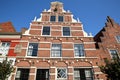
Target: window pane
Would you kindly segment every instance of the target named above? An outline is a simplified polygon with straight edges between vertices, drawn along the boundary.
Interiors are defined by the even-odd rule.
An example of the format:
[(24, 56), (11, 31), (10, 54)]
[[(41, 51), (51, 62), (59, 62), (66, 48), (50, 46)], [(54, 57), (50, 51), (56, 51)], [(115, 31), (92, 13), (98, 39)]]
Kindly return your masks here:
[(63, 16), (59, 16), (58, 19), (59, 22), (63, 22)]
[(111, 53), (112, 58), (118, 58), (117, 50), (110, 50), (110, 55)]
[(37, 56), (38, 47), (38, 43), (29, 43), (28, 51), (27, 55), (30, 56)]
[(84, 49), (83, 44), (75, 44), (74, 47), (75, 57), (79, 57), (84, 56)]
[(56, 16), (51, 16), (50, 21), (56, 21)]
[(58, 79), (63, 78), (61, 79), (66, 78), (67, 78), (67, 74), (66, 69), (63, 68), (63, 69), (58, 68), (57, 71), (57, 77)]
[(61, 44), (52, 44), (52, 46), (51, 50), (52, 48), (51, 52), (51, 56), (54, 57), (61, 57)]
[(42, 35), (50, 35), (50, 27), (43, 27), (43, 31)]
[(25, 69), (19, 68), (17, 71), (16, 75), (15, 80), (28, 80), (29, 76), (29, 69)]
[(116, 36), (116, 38), (118, 42), (119, 44), (120, 42), (120, 36)]
[(63, 27), (63, 36), (70, 36), (70, 28), (68, 27)]
[(36, 80), (49, 80), (49, 70), (47, 69), (37, 69), (36, 78)]

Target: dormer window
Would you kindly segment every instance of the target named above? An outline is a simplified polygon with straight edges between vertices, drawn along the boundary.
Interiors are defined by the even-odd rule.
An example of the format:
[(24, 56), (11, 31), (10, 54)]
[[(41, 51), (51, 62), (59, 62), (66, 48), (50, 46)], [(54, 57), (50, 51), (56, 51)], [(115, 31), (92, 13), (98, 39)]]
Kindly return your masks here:
[(63, 22), (63, 16), (58, 16), (58, 22)]
[(50, 17), (50, 21), (51, 21), (55, 22), (56, 20), (56, 16), (52, 16)]

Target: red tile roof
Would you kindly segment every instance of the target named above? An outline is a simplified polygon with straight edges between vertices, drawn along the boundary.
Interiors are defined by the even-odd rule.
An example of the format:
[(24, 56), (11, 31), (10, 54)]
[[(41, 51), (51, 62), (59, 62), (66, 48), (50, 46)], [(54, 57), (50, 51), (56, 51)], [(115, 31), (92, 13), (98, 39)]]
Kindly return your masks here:
[(5, 33), (8, 32), (16, 32), (16, 31), (14, 27), (11, 22), (3, 22), (5, 23), (0, 23), (0, 32), (4, 33), (5, 31)]

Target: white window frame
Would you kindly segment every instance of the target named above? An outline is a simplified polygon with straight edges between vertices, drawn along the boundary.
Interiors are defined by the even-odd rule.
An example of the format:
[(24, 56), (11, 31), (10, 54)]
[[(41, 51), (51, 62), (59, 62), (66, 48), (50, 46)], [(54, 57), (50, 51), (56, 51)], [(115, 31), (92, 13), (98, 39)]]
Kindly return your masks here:
[(115, 36), (116, 39), (119, 44), (120, 42), (120, 35)]
[[(42, 26), (42, 30), (41, 33), (42, 31), (41, 35), (44, 36), (50, 36), (51, 34), (51, 27), (49, 26)], [(44, 35), (43, 32), (43, 28), (45, 27), (49, 27), (50, 28), (50, 32), (49, 35)]]
[[(71, 35), (71, 27), (69, 26), (63, 26), (62, 28), (62, 36), (65, 37), (70, 37)], [(63, 34), (64, 31), (63, 30), (64, 27), (69, 27), (70, 31), (70, 35), (67, 35), (67, 36)]]
[[(37, 54), (36, 56), (28, 55), (29, 44), (32, 43), (36, 43), (36, 42), (29, 42), (28, 45), (26, 52), (27, 51), (26, 53), (27, 57), (37, 57), (38, 55), (38, 49), (37, 51), (36, 55)], [(39, 43), (36, 44), (38, 44), (38, 48), (39, 47)]]
[[(51, 46), (51, 55), (49, 55), (53, 58), (61, 58), (62, 56), (62, 44), (60, 43), (52, 43)], [(53, 44), (60, 45), (61, 45), (61, 46), (60, 50), (61, 48), (60, 52), (60, 56), (56, 57), (58, 56), (52, 56), (52, 45), (55, 45)]]
[[(84, 44), (80, 43), (75, 43), (74, 46), (74, 57), (77, 58), (81, 57), (85, 57), (85, 53)], [(83, 52), (84, 55), (82, 56), (76, 56), (75, 53), (76, 55), (75, 50), (75, 45), (83, 45), (84, 54)], [(79, 52), (79, 54), (80, 54), (80, 53)]]
[(109, 53), (112, 59), (113, 59), (113, 55), (111, 54), (111, 50), (117, 51), (116, 52), (116, 54), (118, 57), (119, 58), (118, 50), (114, 49), (109, 49)]
[[(62, 67), (58, 67), (57, 69), (56, 67), (56, 80), (67, 80), (67, 68)], [(64, 78), (57, 78), (58, 74), (58, 70), (57, 72), (58, 69), (65, 69), (66, 70), (65, 75), (66, 73), (66, 77)]]

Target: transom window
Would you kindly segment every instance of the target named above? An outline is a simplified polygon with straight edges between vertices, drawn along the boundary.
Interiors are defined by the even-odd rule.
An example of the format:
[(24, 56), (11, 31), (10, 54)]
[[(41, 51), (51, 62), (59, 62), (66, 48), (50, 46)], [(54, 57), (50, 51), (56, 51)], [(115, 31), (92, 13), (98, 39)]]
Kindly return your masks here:
[(93, 80), (92, 72), (91, 69), (74, 69), (74, 80)]
[(36, 80), (49, 80), (49, 69), (37, 69), (36, 78)]
[(38, 48), (38, 43), (29, 43), (27, 55), (30, 56), (37, 56)]
[(110, 50), (111, 57), (114, 58), (118, 58), (118, 54), (117, 50)]
[(63, 16), (58, 16), (58, 22), (63, 22)]
[(118, 35), (117, 37), (116, 35), (117, 42), (120, 43), (120, 35)]
[(29, 72), (30, 70), (29, 69), (25, 69), (19, 68), (17, 71), (16, 75), (15, 80), (28, 80), (29, 78)]
[(50, 19), (50, 21), (54, 21), (55, 23), (56, 19), (56, 16), (51, 16)]
[(51, 57), (61, 57), (61, 44), (52, 44), (52, 46), (51, 50), (52, 48), (51, 53)]
[(63, 36), (70, 36), (70, 28), (68, 27), (63, 27)]
[(43, 31), (42, 35), (50, 35), (50, 27), (43, 27)]
[(84, 51), (84, 45), (82, 44), (74, 44), (74, 49), (75, 57), (81, 57), (85, 56)]
[(57, 79), (66, 79), (67, 77), (67, 69), (65, 68), (57, 68)]

